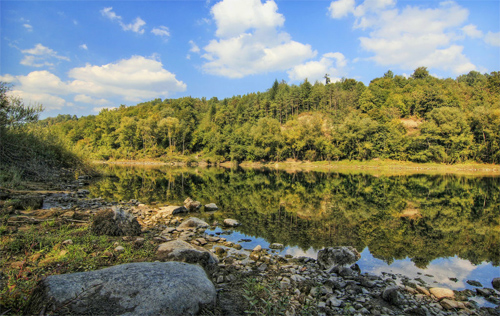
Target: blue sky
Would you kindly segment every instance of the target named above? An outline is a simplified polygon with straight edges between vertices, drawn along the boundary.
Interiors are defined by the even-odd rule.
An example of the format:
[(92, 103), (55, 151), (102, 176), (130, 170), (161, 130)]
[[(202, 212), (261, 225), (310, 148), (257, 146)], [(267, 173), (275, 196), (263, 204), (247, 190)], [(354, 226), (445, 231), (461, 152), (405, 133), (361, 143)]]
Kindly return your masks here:
[(128, 106), (157, 98), (176, 98), (184, 96), (221, 98), (268, 90), (276, 78), (297, 85), (306, 78), (313, 82), (320, 79), (328, 72), (334, 81), (344, 77), (357, 79), (367, 84), (390, 69), (396, 74), (411, 75), (416, 67), (425, 66), (435, 76), (452, 78), (473, 70), (488, 72), (500, 70), (500, 1), (417, 1), (383, 0), (284, 1), (245, 0), (193, 1), (2, 1), (0, 5), (1, 23), (1, 39), (0, 80), (13, 83), (12, 94), (22, 98), (28, 104), (41, 103), (45, 109), (42, 117), (70, 114), (83, 115), (96, 114), (104, 107), (112, 108), (124, 104)]

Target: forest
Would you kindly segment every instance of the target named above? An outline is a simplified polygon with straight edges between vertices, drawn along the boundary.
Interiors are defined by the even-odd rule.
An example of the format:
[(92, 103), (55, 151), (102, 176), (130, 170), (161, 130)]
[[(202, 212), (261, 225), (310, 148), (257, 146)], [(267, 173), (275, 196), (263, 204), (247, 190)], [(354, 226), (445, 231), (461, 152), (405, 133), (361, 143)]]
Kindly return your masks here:
[(186, 97), (175, 99), (157, 99), (132, 106), (122, 105), (114, 109), (104, 109), (99, 114), (81, 117), (62, 115), (38, 121), (38, 126), (61, 139), (65, 147), (75, 153), (99, 160), (118, 159), (156, 159), (166, 161), (193, 161), (199, 158), (211, 163), (226, 161), (282, 161), (287, 159), (321, 161), (388, 159), (399, 161), (457, 163), (472, 161), (483, 163), (500, 163), (500, 72), (482, 73), (472, 71), (455, 79), (441, 79), (430, 75), (426, 67), (418, 67), (410, 77), (395, 75), (390, 69), (381, 77), (373, 79), (368, 86), (354, 79), (344, 79), (332, 83), (326, 74), (324, 82), (310, 83), (307, 79), (298, 85), (276, 80), (267, 91), (235, 96), (220, 100), (215, 97), (210, 99)]

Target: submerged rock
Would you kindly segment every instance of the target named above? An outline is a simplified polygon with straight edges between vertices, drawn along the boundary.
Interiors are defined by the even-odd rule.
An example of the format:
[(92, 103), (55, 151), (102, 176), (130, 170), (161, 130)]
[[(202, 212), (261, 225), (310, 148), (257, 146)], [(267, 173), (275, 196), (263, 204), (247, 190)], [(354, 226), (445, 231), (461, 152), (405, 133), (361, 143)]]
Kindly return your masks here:
[(135, 236), (141, 234), (141, 226), (133, 214), (117, 207), (112, 207), (114, 208), (98, 211), (94, 218), (91, 227), (92, 232), (97, 235), (124, 236)]
[(40, 282), (34, 292), (27, 306), (26, 314), (53, 314), (66, 315), (70, 314), (101, 315), (193, 315), (198, 313), (201, 307), (215, 304), (216, 294), (214, 285), (208, 278), (204, 270), (198, 266), (179, 262), (153, 263), (131, 263), (95, 271), (50, 276)]

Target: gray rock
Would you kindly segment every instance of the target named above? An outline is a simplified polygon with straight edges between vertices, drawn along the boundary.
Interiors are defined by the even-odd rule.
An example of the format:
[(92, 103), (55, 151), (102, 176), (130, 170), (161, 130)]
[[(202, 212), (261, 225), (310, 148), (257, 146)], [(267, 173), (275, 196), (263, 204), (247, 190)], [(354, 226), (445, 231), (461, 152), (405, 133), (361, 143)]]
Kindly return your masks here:
[(209, 226), (209, 224), (200, 219), (195, 217), (192, 217), (182, 222), (177, 228), (177, 230), (191, 229), (204, 228), (208, 228)]
[(400, 289), (396, 286), (390, 286), (386, 288), (385, 288), (382, 294), (382, 298), (387, 302), (393, 305), (394, 305), (398, 306), (403, 304), (403, 297), (399, 290)]
[(225, 219), (224, 221), (224, 225), (231, 227), (235, 227), (240, 225), (240, 224), (237, 220), (233, 219)]
[(193, 315), (199, 312), (200, 307), (208, 306), (215, 303), (216, 293), (214, 285), (207, 277), (206, 273), (198, 266), (179, 262), (131, 263), (95, 271), (50, 276), (40, 282), (34, 292), (28, 304), (27, 314), (42, 314), (103, 315)]
[(214, 211), (218, 210), (218, 208), (216, 204), (214, 203), (210, 203), (208, 204), (207, 204), (204, 206), (206, 211)]
[(325, 248), (319, 251), (317, 260), (321, 268), (329, 271), (338, 266), (342, 266), (355, 263), (361, 257), (358, 251), (354, 248), (350, 246), (343, 246), (339, 247), (333, 247)]
[(201, 204), (199, 201), (195, 201), (188, 197), (184, 202), (184, 204), (185, 208), (189, 211), (194, 211), (198, 210), (201, 206)]
[(160, 244), (157, 250), (157, 259), (161, 261), (176, 261), (199, 264), (208, 270), (210, 270), (216, 267), (218, 263), (218, 259), (211, 253), (205, 249), (199, 246), (193, 245), (181, 240), (175, 240)]
[(494, 288), (499, 291), (500, 291), (500, 277), (496, 277), (498, 278), (494, 278), (491, 283), (493, 287)]
[(114, 208), (98, 211), (93, 220), (91, 229), (94, 234), (99, 235), (122, 236), (133, 236), (141, 234), (141, 227), (134, 215), (117, 207), (112, 207)]

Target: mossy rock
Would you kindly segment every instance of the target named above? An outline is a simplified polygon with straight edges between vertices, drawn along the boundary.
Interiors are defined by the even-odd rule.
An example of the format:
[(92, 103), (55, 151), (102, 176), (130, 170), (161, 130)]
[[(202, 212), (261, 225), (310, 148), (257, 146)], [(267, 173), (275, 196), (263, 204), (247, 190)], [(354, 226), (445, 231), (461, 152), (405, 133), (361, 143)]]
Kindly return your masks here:
[(101, 210), (94, 216), (91, 228), (92, 233), (98, 235), (121, 236), (138, 236), (141, 232), (141, 226), (138, 222), (136, 218), (130, 213), (126, 211), (122, 210), (118, 208), (112, 208), (114, 209)]

